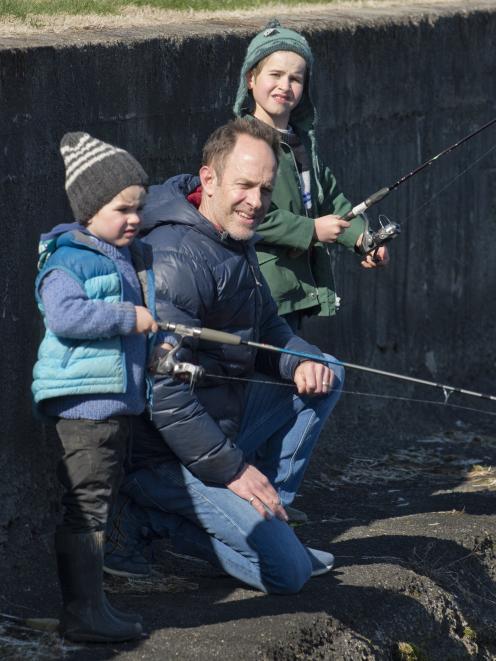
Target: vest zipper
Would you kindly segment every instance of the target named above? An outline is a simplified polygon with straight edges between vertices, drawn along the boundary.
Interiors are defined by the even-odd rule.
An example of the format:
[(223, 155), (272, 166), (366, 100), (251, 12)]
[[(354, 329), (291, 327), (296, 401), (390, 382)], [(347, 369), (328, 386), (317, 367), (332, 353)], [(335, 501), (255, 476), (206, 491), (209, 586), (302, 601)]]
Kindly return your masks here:
[(61, 365), (61, 368), (65, 368), (67, 365), (69, 361), (72, 354), (76, 347), (74, 346), (73, 346), (68, 348), (64, 354)]

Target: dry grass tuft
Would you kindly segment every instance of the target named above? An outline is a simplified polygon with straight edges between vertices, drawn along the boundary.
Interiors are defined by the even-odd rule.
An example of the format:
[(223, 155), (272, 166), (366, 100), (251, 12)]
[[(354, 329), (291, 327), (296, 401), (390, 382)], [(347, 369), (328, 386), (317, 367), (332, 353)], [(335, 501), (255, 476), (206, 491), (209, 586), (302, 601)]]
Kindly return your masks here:
[(417, 445), (404, 448), (399, 448), (377, 458), (353, 457), (345, 468), (332, 474), (321, 473), (318, 480), (310, 480), (308, 485), (333, 490), (339, 486), (360, 484), (374, 486), (387, 483), (418, 484), (420, 478), (427, 479), (440, 485), (449, 485), (451, 491), (473, 492), (485, 490), (496, 491), (496, 471), (492, 466), (482, 463), (481, 458), (465, 456), (465, 450), (470, 449), (470, 453), (479, 452), (482, 447), (493, 445), (496, 439), (489, 437), (477, 437), (477, 443), (469, 436), (458, 435), (454, 437), (446, 435), (440, 435), (427, 439), (419, 439)]
[[(25, 661), (53, 661), (67, 658), (71, 652), (82, 648), (71, 644), (67, 644), (55, 631), (58, 620), (25, 620), (11, 616), (0, 614), (0, 658), (4, 661), (17, 661), (21, 659)], [(28, 626), (27, 622), (31, 622), (32, 626)]]
[(116, 594), (136, 594), (169, 593), (179, 593), (198, 590), (199, 586), (198, 583), (193, 582), (186, 578), (164, 573), (158, 565), (154, 569), (151, 576), (138, 579), (135, 579), (105, 574), (105, 588), (106, 592)]

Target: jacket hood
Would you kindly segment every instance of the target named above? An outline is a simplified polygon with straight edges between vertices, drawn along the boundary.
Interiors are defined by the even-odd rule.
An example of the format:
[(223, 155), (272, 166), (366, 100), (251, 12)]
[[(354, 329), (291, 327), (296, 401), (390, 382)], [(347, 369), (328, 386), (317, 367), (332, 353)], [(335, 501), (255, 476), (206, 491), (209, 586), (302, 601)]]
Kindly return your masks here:
[(242, 117), (253, 114), (255, 107), (254, 101), (247, 83), (247, 75), (259, 61), (268, 55), (281, 50), (288, 50), (300, 54), (305, 60), (307, 64), (307, 73), (302, 97), (300, 101), (290, 114), (289, 123), (302, 140), (306, 137), (309, 142), (310, 155), (316, 175), (317, 192), (319, 201), (323, 203), (324, 195), (320, 181), (321, 176), (316, 131), (318, 116), (314, 100), (314, 60), (309, 44), (303, 36), (292, 30), (283, 27), (276, 21), (271, 21), (261, 33), (257, 34), (249, 44), (241, 70), (237, 93), (233, 108), (233, 112), (236, 117)]
[(79, 233), (85, 235), (91, 235), (86, 227), (76, 222), (66, 223), (58, 224), (48, 232), (40, 235), (40, 239), (38, 247), (38, 270), (42, 269), (48, 259), (59, 246), (65, 243), (70, 243), (75, 233)]
[(313, 132), (317, 123), (317, 114), (313, 98), (313, 75), (314, 61), (312, 52), (306, 39), (300, 34), (290, 29), (284, 27), (276, 20), (271, 20), (262, 32), (258, 33), (252, 40), (248, 46), (241, 70), (238, 88), (233, 110), (234, 116), (241, 117), (253, 113), (255, 107), (252, 95), (247, 84), (247, 75), (256, 65), (261, 60), (277, 51), (291, 51), (297, 53), (305, 59), (307, 66), (307, 70), (303, 94), (299, 104), (292, 110), (289, 122), (297, 132)]
[(164, 223), (169, 222), (191, 224), (196, 224), (200, 215), (196, 208), (185, 198), (201, 184), (198, 176), (187, 174), (182, 174), (173, 177), (160, 184), (149, 187), (142, 214), (141, 234), (146, 235), (154, 228)]
[(76, 221), (69, 223), (62, 223), (55, 226), (48, 232), (40, 235), (40, 242), (44, 241), (48, 241), (56, 238), (60, 235), (67, 232), (74, 230), (79, 230), (88, 233), (87, 229), (82, 225)]

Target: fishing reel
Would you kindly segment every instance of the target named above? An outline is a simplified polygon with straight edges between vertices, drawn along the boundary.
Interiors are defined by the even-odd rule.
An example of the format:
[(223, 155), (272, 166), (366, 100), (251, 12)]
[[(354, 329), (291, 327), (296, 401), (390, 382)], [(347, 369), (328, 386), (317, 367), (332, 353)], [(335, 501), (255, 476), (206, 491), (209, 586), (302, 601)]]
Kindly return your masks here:
[(360, 254), (365, 255), (372, 253), (374, 259), (378, 248), (390, 241), (400, 234), (401, 230), (400, 225), (389, 220), (389, 218), (383, 214), (379, 215), (379, 221), (380, 227), (376, 231), (370, 230), (370, 222), (366, 213), (362, 212), (365, 224), (362, 241), (360, 248)]
[(191, 392), (193, 391), (196, 384), (199, 380), (203, 378), (205, 371), (203, 367), (186, 362), (177, 360), (177, 354), (182, 347), (183, 339), (182, 337), (176, 346), (171, 349), (167, 354), (159, 359), (154, 373), (161, 375), (165, 375), (184, 381), (189, 382)]

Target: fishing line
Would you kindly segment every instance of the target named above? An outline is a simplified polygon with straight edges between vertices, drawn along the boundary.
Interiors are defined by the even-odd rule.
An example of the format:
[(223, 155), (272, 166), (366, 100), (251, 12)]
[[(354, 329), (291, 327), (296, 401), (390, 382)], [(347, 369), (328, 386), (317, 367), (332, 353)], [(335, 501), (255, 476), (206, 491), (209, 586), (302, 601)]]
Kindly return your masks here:
[(357, 205), (344, 216), (345, 220), (350, 220), (381, 200), (385, 198), (390, 193), (408, 180), (430, 166), (440, 158), (454, 150), (464, 143), (496, 123), (496, 118), (493, 119), (448, 147), (418, 166), (408, 173), (403, 176), (395, 182), (377, 191)]
[(478, 163), (482, 160), (489, 154), (496, 149), (496, 144), (495, 144), (466, 168), (461, 172), (457, 174), (454, 178), (449, 181), (427, 201), (423, 203), (413, 211), (402, 222), (403, 225), (409, 220), (416, 214), (421, 210), (433, 202), (434, 198), (435, 199), (458, 179), (465, 174)]
[[(386, 224), (381, 223), (378, 230), (371, 230), (366, 210), (382, 200), (394, 190), (444, 156), (496, 123), (496, 118), (493, 119), (440, 152), (412, 170), (393, 183), (380, 189), (352, 208), (348, 213), (344, 214), (343, 218), (348, 221), (361, 214), (364, 220), (365, 224), (359, 249), (360, 254), (365, 255), (371, 254), (376, 259), (378, 248), (398, 236), (402, 230), (399, 224), (392, 222), (388, 219)], [(463, 172), (459, 174), (434, 195), (432, 199), (422, 205), (408, 216), (407, 220), (438, 196), (441, 192), (493, 150), (493, 146), (488, 152), (478, 159)]]
[(183, 371), (190, 373), (190, 384), (193, 385), (195, 380), (200, 376), (200, 372), (205, 372), (204, 368), (186, 363), (181, 363), (175, 360), (175, 355), (180, 348), (184, 338), (191, 337), (217, 343), (237, 346), (244, 345), (257, 349), (296, 357), (327, 365), (337, 365), (366, 372), (441, 389), (445, 397), (445, 403), (453, 392), (479, 398), (496, 401), (496, 395), (483, 393), (428, 380), (339, 360), (333, 357), (314, 354), (290, 349), (269, 344), (242, 339), (239, 335), (204, 327), (191, 327), (176, 323), (164, 321), (158, 324), (160, 329), (174, 332), (181, 336), (181, 342), (167, 354), (166, 363), (170, 361), (168, 369), (173, 373), (179, 373)]
[(486, 411), (472, 407), (468, 407), (463, 405), (452, 404), (447, 402), (439, 402), (432, 400), (400, 396), (396, 396), (383, 394), (362, 392), (358, 391), (353, 391), (341, 390), (342, 394), (351, 394), (360, 396), (364, 396), (402, 401), (406, 401), (416, 403), (437, 405), (440, 406), (453, 408), (492, 416), (496, 416), (496, 412)]
[[(341, 394), (370, 397), (423, 404), (428, 404), (435, 405), (492, 416), (496, 416), (496, 412), (482, 410), (477, 408), (448, 403), (447, 399), (443, 402), (426, 399), (366, 392), (347, 390), (342, 389)], [(204, 376), (215, 379), (270, 385), (282, 387), (296, 388), (295, 384), (278, 381), (255, 379), (251, 379), (247, 377), (232, 377), (224, 375), (220, 375), (205, 373)]]
[[(408, 222), (413, 217), (430, 204), (449, 187), (487, 156), (496, 149), (496, 143), (488, 150), (462, 171), (444, 185), (434, 195), (411, 212), (406, 218), (402, 220), (402, 226)], [(389, 217), (385, 214), (379, 214), (378, 217), (379, 223), (381, 227), (395, 227), (399, 229), (400, 226), (390, 221)], [(338, 285), (337, 290), (339, 290), (339, 280), (333, 272), (333, 276), (336, 283)], [(340, 303), (341, 308), (347, 307), (346, 301)], [(365, 216), (364, 211), (363, 214)]]

